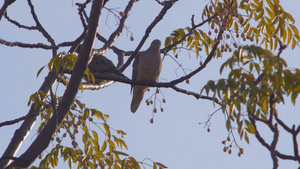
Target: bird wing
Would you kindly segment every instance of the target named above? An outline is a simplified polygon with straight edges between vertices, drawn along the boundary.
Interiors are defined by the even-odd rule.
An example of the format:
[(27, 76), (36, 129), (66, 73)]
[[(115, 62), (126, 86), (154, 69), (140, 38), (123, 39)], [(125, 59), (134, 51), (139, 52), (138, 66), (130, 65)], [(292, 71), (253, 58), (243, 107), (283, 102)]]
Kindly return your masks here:
[[(160, 45), (160, 41), (158, 40), (154, 40), (149, 48), (145, 51), (140, 53), (136, 58), (133, 64), (133, 68), (132, 79), (133, 80), (148, 82), (156, 82), (160, 74), (162, 67), (162, 62), (159, 50)], [(143, 98), (144, 94), (144, 92), (150, 87), (146, 86), (136, 85), (132, 85), (133, 95), (132, 94), (131, 110), (134, 114), (138, 108)]]

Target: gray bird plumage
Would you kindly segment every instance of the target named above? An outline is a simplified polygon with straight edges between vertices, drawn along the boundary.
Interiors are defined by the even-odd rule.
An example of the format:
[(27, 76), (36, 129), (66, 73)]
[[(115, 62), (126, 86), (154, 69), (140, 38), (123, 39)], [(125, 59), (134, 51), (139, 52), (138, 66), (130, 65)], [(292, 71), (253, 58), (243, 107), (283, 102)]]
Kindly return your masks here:
[[(160, 49), (161, 41), (156, 39), (152, 42), (150, 47), (145, 51), (144, 52), (140, 52), (136, 57), (134, 61), (133, 66), (132, 80), (147, 82), (153, 83), (157, 81), (161, 72), (162, 68), (162, 61), (160, 53)], [(150, 87), (138, 85), (133, 85), (132, 88), (133, 92), (131, 106), (131, 110), (134, 114), (136, 112), (143, 98), (144, 94), (144, 92)]]
[[(101, 55), (94, 55), (93, 59), (92, 60), (89, 64), (88, 67), (90, 71), (90, 73), (92, 73), (95, 78), (95, 82), (99, 84), (104, 82), (105, 80), (98, 77), (99, 75), (104, 74), (115, 76), (119, 76), (121, 77), (128, 78), (122, 74), (115, 66), (112, 61), (106, 58), (105, 56)], [(85, 75), (84, 79), (89, 82), (90, 82), (92, 82), (92, 79), (89, 80), (91, 81), (88, 81), (87, 77)]]

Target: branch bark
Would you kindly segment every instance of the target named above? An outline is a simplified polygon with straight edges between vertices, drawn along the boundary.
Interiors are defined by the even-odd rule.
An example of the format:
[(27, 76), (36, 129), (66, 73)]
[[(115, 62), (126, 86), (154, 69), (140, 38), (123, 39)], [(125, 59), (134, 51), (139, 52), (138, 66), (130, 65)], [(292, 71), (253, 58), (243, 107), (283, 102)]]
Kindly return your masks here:
[(19, 158), (20, 160), (12, 162), (7, 168), (18, 167), (28, 168), (35, 160), (42, 151), (46, 149), (50, 142), (51, 138), (53, 134), (56, 130), (56, 126), (60, 124), (68, 112), (70, 107), (74, 100), (77, 94), (81, 80), (87, 67), (88, 62), (90, 54), (94, 41), (98, 27), (103, 6), (103, 0), (96, 0), (93, 2), (88, 28), (89, 26), (89, 30), (83, 43), (83, 49), (80, 53), (70, 80), (70, 84), (69, 84), (59, 105), (57, 109), (57, 116), (52, 116), (51, 118), (31, 145)]
[(1, 20), (7, 9), (9, 5), (10, 5), (16, 1), (14, 0), (5, 0), (3, 5), (0, 10), (0, 23), (1, 21)]
[(160, 13), (159, 14), (154, 20), (147, 28), (143, 37), (136, 49), (128, 59), (124, 65), (120, 68), (121, 73), (122, 72), (127, 68), (138, 53), (145, 42), (149, 36), (149, 35), (154, 27), (155, 27), (158, 22), (161, 21), (164, 16), (168, 10), (172, 7), (175, 2), (171, 1), (167, 1), (169, 2), (165, 2), (164, 6)]

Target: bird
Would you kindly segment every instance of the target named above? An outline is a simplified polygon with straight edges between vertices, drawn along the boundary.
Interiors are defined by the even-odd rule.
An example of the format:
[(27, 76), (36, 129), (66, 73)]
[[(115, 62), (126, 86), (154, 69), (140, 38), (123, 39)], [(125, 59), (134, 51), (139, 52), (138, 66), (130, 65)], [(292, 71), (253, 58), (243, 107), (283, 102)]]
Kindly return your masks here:
[[(93, 74), (93, 75), (95, 79), (95, 83), (99, 84), (104, 82), (107, 81), (96, 76), (103, 74), (122, 77), (129, 79), (119, 71), (116, 67), (111, 60), (107, 59), (105, 56), (101, 55), (94, 55), (93, 59), (91, 61), (88, 66), (90, 73)], [(82, 78), (88, 82), (92, 82), (92, 78), (88, 79), (86, 75)]]
[[(137, 81), (147, 82), (154, 83), (157, 81), (160, 75), (162, 68), (162, 61), (161, 57), (160, 52), (161, 41), (157, 39), (152, 42), (150, 47), (145, 51), (139, 53), (136, 57), (133, 63), (133, 65), (132, 80)], [(135, 113), (140, 105), (140, 104), (143, 99), (145, 91), (149, 88), (148, 86), (136, 85), (132, 85), (131, 90), (132, 91), (133, 91), (132, 95), (131, 110), (132, 113)]]

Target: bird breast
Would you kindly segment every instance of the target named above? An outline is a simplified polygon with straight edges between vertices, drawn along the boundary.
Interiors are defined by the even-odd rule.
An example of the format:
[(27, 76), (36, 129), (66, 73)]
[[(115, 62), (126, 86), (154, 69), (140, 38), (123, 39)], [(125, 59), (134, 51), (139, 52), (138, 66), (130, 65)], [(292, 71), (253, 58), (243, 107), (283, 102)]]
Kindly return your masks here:
[(156, 55), (160, 57), (153, 57), (153, 55), (148, 55), (138, 58), (140, 59), (139, 61), (137, 79), (139, 81), (143, 81), (156, 82), (160, 74), (162, 67), (162, 61), (159, 53)]

